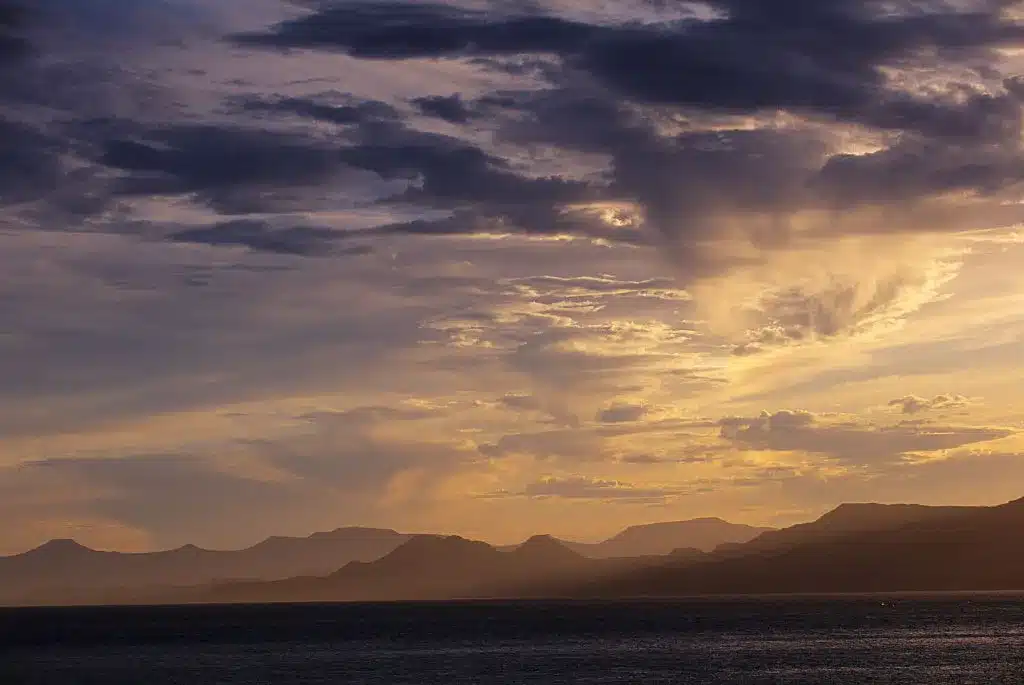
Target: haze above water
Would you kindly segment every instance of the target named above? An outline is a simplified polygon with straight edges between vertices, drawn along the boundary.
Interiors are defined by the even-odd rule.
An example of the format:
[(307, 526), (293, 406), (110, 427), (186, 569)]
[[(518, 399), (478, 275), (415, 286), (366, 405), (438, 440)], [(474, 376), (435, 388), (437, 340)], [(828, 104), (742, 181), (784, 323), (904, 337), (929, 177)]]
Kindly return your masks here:
[(1017, 682), (1024, 669), (1024, 602), (1020, 597), (954, 596), (910, 599), (878, 596), (827, 600), (799, 598), (671, 603), (564, 603), (340, 605), (57, 609), (19, 609), (0, 612), (0, 682), (30, 685), (215, 683), (219, 685), (346, 683), (404, 685), (428, 683), (740, 683), (805, 684), (926, 683), (930, 685)]

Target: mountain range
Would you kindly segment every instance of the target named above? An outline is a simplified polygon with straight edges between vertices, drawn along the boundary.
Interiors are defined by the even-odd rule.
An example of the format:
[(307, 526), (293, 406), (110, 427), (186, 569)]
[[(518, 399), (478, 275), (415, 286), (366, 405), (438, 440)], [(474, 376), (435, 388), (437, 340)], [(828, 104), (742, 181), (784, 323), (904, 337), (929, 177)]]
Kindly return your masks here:
[(0, 558), (0, 602), (40, 599), (55, 595), (70, 598), (115, 590), (200, 585), (228, 579), (255, 579), (270, 580), (295, 576), (328, 574), (353, 561), (370, 561), (384, 556), (409, 539), (408, 535), (385, 529), (361, 528), (343, 528), (304, 537), (271, 537), (250, 548), (230, 551), (208, 550), (189, 545), (170, 550), (146, 553), (128, 553), (92, 550), (72, 540), (55, 540), (22, 554)]
[[(76, 572), (86, 577), (99, 567), (65, 567), (63, 591), (52, 585), (49, 590), (21, 596), (20, 603), (109, 603), (280, 602), (280, 601), (400, 601), (500, 598), (591, 598), (679, 597), (714, 594), (1024, 591), (1024, 548), (1016, 544), (1024, 528), (1024, 499), (993, 507), (927, 507), (918, 505), (844, 504), (816, 520), (779, 530), (762, 530), (744, 541), (725, 539), (708, 551), (711, 538), (700, 538), (693, 531), (719, 530), (743, 538), (739, 530), (712, 519), (631, 528), (603, 543), (579, 546), (547, 535), (536, 535), (520, 545), (498, 548), (479, 541), (449, 535), (405, 535), (394, 531), (351, 529), (294, 540), (360, 539), (365, 557), (372, 556), (368, 541), (391, 548), (374, 558), (352, 559), (325, 572), (302, 574), (271, 580), (257, 578), (254, 573), (223, 575), (220, 580), (177, 582), (197, 578), (180, 571), (174, 582), (155, 582), (168, 576), (151, 572), (146, 583), (114, 584), (113, 579), (101, 587), (70, 582)], [(33, 566), (45, 577), (47, 563), (64, 567), (68, 559), (92, 552), (70, 542), (54, 542), (20, 556), (0, 558), (0, 583), (15, 576), (11, 563)], [(121, 555), (132, 560), (172, 555), (182, 561), (184, 551), (201, 559), (203, 550), (185, 548), (151, 555)], [(695, 534), (666, 554), (662, 552), (680, 541), (680, 530)], [(628, 550), (655, 550), (653, 554), (619, 554)]]
[(597, 558), (629, 557), (670, 554), (677, 549), (688, 548), (709, 552), (725, 544), (740, 544), (748, 542), (775, 529), (763, 527), (755, 527), (731, 523), (718, 518), (699, 518), (684, 521), (666, 522), (631, 526), (612, 537), (599, 543), (587, 543), (559, 540), (562, 544), (586, 557)]
[(669, 555), (587, 558), (552, 537), (539, 536), (512, 550), (498, 550), (483, 543), (452, 537), (426, 536), (412, 540), (379, 561), (348, 566), (325, 578), (292, 580), (274, 584), (225, 584), (189, 601), (323, 601), (500, 598), (547, 598), (604, 599), (732, 594), (1005, 591), (1024, 591), (1024, 550), (1014, 544), (1024, 530), (1024, 499), (995, 507), (929, 507), (913, 505), (845, 504), (810, 523), (764, 533), (745, 543), (724, 543), (712, 552), (681, 548)]
[[(172, 550), (144, 553), (127, 553), (93, 550), (72, 540), (55, 540), (22, 554), (0, 558), (0, 603), (48, 601), (58, 598), (69, 603), (101, 596), (148, 593), (158, 588), (199, 586), (230, 581), (271, 581), (299, 577), (327, 576), (352, 562), (370, 562), (381, 558), (418, 536), (387, 529), (349, 527), (302, 537), (271, 537), (251, 547), (239, 550), (207, 550), (189, 544)], [(729, 523), (718, 519), (699, 519), (631, 527), (600, 543), (558, 542), (587, 557), (640, 556), (665, 554), (680, 547), (708, 551), (723, 543), (749, 541), (767, 529)]]
[(728, 545), (694, 563), (677, 561), (572, 587), (572, 593), (589, 596), (616, 597), (730, 594), (1012, 591), (1024, 591), (1024, 549), (1017, 542), (1024, 531), (1024, 498), (994, 507), (924, 507), (908, 505), (844, 505), (811, 523), (767, 533), (744, 545)]

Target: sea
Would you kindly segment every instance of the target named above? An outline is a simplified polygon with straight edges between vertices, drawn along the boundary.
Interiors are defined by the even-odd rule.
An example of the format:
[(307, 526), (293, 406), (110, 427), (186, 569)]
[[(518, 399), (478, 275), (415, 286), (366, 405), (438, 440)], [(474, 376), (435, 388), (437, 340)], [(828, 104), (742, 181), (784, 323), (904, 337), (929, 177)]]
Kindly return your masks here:
[(1024, 597), (962, 595), (941, 597), (895, 596), (754, 598), (618, 602), (499, 602), (0, 609), (0, 685), (314, 685), (331, 684), (402, 685), (530, 683), (636, 683), (816, 685), (1024, 683)]

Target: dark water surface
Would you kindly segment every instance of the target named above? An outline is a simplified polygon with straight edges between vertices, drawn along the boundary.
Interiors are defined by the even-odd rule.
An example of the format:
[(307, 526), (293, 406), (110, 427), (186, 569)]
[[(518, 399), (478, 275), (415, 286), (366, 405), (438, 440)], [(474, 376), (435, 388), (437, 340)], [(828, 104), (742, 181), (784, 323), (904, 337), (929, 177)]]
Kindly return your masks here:
[(932, 599), (917, 598), (771, 599), (598, 603), (505, 603), (33, 609), (0, 609), (0, 685), (248, 685), (508, 683), (699, 683), (853, 685), (873, 683), (918, 684), (1024, 683), (1024, 598), (961, 596)]

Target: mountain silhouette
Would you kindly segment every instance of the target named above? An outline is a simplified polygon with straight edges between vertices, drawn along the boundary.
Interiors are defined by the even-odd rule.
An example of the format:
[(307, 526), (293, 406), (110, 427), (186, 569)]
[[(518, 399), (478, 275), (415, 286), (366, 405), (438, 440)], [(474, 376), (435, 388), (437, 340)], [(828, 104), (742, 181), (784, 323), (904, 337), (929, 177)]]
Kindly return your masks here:
[(72, 540), (53, 540), (22, 554), (0, 558), (0, 601), (10, 603), (60, 597), (69, 601), (101, 591), (140, 589), (154, 587), (204, 585), (220, 579), (280, 579), (303, 575), (325, 575), (354, 560), (373, 560), (385, 555), (409, 539), (409, 535), (386, 529), (342, 528), (305, 537), (271, 537), (249, 548), (231, 551), (209, 550), (190, 545), (171, 550), (146, 553), (124, 553), (93, 550)]
[[(24, 554), (0, 559), (0, 587), (9, 590), (13, 578), (23, 591), (30, 578), (38, 592), (24, 603), (144, 603), (440, 600), (496, 598), (624, 598), (730, 594), (983, 591), (1024, 590), (1024, 549), (1017, 544), (1024, 527), (1024, 499), (993, 507), (927, 507), (915, 505), (846, 504), (812, 522), (762, 534), (744, 543), (725, 543), (709, 554), (694, 547), (678, 547), (662, 555), (592, 557), (549, 535), (537, 535), (514, 547), (500, 549), (480, 541), (445, 535), (407, 535), (388, 530), (353, 528), (299, 538), (271, 538), (245, 551), (217, 552), (190, 546), (146, 555), (94, 551), (70, 540), (54, 540)], [(637, 527), (611, 539), (622, 549), (647, 548), (655, 533), (680, 530), (678, 525)], [(309, 569), (275, 579), (258, 578), (256, 571), (282, 573), (294, 568)], [(264, 565), (241, 568), (248, 556)], [(219, 566), (210, 559), (227, 559), (232, 563)], [(232, 573), (210, 576), (229, 567)]]
[[(302, 537), (272, 536), (253, 546), (239, 550), (208, 550), (190, 544), (173, 550), (143, 553), (124, 553), (92, 550), (72, 540), (54, 540), (26, 553), (0, 558), (0, 603), (74, 603), (91, 600), (100, 595), (107, 597), (140, 596), (156, 589), (210, 585), (223, 581), (269, 581), (300, 577), (326, 576), (354, 561), (377, 561), (408, 541), (430, 539), (443, 536), (414, 536), (388, 529), (347, 527)], [(714, 518), (630, 527), (605, 542), (590, 544), (560, 541), (549, 536), (536, 536), (519, 547), (546, 548), (549, 555), (561, 554), (564, 561), (569, 552), (600, 558), (663, 555), (679, 548), (711, 549), (720, 542), (749, 539), (762, 529), (732, 524)], [(687, 549), (683, 556), (691, 559), (697, 552)]]
[(527, 563), (539, 564), (554, 568), (561, 566), (567, 567), (572, 566), (578, 566), (583, 562), (584, 557), (571, 549), (564, 543), (549, 535), (535, 535), (508, 553), (511, 558), (525, 561)]
[(709, 552), (722, 545), (734, 543), (745, 543), (772, 529), (731, 523), (718, 518), (699, 518), (689, 520), (665, 522), (630, 526), (612, 537), (597, 543), (585, 543), (566, 540), (557, 540), (564, 546), (584, 556), (595, 558), (632, 557), (668, 555), (677, 550), (687, 549)]
[(813, 523), (781, 531), (766, 543), (765, 536), (694, 563), (671, 563), (622, 574), (576, 588), (577, 595), (622, 597), (721, 594), (890, 592), (992, 591), (1024, 590), (1024, 549), (1017, 542), (1024, 531), (1024, 499), (993, 507), (934, 508), (905, 506), (860, 505), (840, 507)]
[[(354, 562), (327, 577), (315, 578), (298, 578), (266, 583), (226, 583), (201, 593), (184, 596), (185, 601), (222, 602), (272, 602), (385, 601), (478, 599), (534, 599), (566, 596), (579, 585), (618, 577), (628, 572), (662, 565), (674, 557), (654, 556), (595, 559), (578, 554), (557, 539), (547, 535), (537, 535), (513, 549), (498, 549), (485, 543), (454, 536), (416, 536), (390, 554), (375, 562)], [(683, 550), (681, 555), (704, 554), (695, 550)]]
[(212, 589), (204, 601), (357, 601), (430, 600), (525, 596), (552, 578), (570, 580), (585, 576), (595, 562), (577, 554), (549, 536), (536, 536), (513, 550), (502, 551), (486, 543), (454, 536), (418, 535), (379, 560), (371, 562), (354, 562), (323, 578), (298, 578), (266, 583), (226, 583)]
[(715, 549), (718, 554), (747, 554), (757, 551), (777, 550), (801, 544), (830, 539), (853, 533), (876, 531), (896, 528), (914, 523), (940, 520), (950, 516), (965, 514), (983, 509), (979, 507), (941, 507), (906, 504), (845, 503), (814, 521), (778, 530), (770, 530), (743, 544), (728, 543)]
[(693, 548), (704, 551), (710, 551), (722, 544), (746, 542), (774, 529), (730, 523), (719, 518), (699, 518), (690, 520), (631, 526), (613, 537), (597, 545), (587, 553), (593, 556), (608, 557), (631, 557), (647, 555), (667, 555), (680, 548)]

